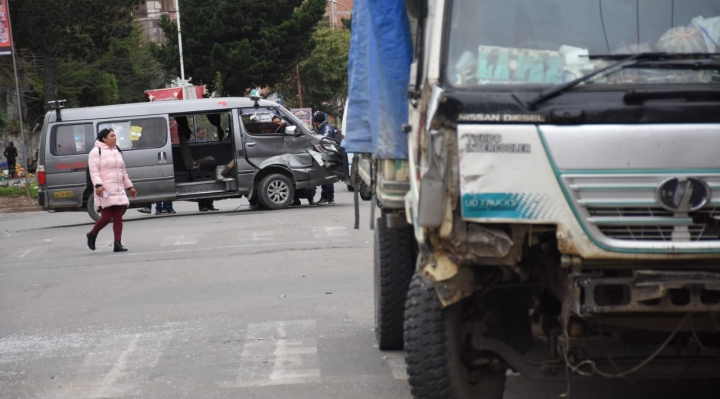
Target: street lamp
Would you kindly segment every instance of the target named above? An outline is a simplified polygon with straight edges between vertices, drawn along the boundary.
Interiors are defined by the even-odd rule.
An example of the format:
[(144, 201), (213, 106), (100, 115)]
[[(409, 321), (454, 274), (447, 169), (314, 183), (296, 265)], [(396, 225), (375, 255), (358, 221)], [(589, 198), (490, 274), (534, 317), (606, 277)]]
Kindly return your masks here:
[(336, 15), (337, 13), (336, 8), (337, 4), (343, 7), (351, 13), (352, 13), (352, 9), (341, 3), (340, 2), (339, 4), (337, 0), (328, 0), (328, 1), (331, 5), (331, 15), (332, 25), (335, 29), (337, 26)]
[(184, 86), (185, 77), (184, 68), (183, 51), (182, 46), (181, 27), (180, 20), (179, 1), (175, 0), (175, 5), (176, 19), (178, 30), (178, 41), (180, 61), (181, 80)]

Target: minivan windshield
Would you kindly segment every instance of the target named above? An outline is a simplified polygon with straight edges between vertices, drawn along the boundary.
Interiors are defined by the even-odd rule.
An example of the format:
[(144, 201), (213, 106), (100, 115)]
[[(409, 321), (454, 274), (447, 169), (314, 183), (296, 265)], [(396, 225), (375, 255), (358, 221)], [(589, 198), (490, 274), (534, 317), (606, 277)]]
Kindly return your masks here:
[[(720, 39), (720, 0), (454, 0), (452, 6), (447, 47), (446, 78), (449, 84), (458, 87), (476, 87), (486, 85), (552, 85), (561, 84), (588, 74), (613, 62), (606, 59), (590, 59), (591, 55), (632, 54), (648, 52), (679, 53), (716, 53)], [(713, 70), (668, 69), (654, 67), (626, 69), (590, 80), (587, 84), (711, 84), (720, 82), (720, 74)]]

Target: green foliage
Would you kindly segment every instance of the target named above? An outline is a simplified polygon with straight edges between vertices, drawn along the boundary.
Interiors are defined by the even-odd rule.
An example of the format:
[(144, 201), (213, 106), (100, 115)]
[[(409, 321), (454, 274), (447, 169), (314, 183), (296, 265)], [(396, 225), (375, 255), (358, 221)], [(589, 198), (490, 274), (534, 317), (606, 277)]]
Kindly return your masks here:
[[(326, 27), (319, 27), (314, 32), (313, 39), (317, 44), (309, 57), (300, 63), (300, 77), (302, 88), (303, 107), (311, 107), (315, 111), (319, 110), (335, 116), (341, 114), (343, 103), (347, 95), (348, 79), (347, 75), (350, 31), (346, 29), (334, 29)], [(285, 98), (289, 107), (295, 107), (299, 105), (297, 99), (297, 82), (295, 74), (289, 73), (283, 83), (277, 86), (276, 90)]]
[(142, 37), (140, 28), (132, 16), (141, 0), (87, 0), (69, 3), (65, 0), (9, 0), (16, 42), (16, 46), (25, 53), (41, 56), (43, 68), (25, 71), (31, 88), (43, 97), (43, 104), (56, 98), (68, 99), (68, 106), (87, 106), (142, 101), (144, 90), (156, 87), (162, 82), (163, 71), (150, 52), (150, 48)]
[[(0, 186), (0, 196), (15, 197), (27, 196), (27, 191), (24, 185), (16, 187), (12, 186), (4, 187)], [(36, 182), (31, 182), (30, 187), (30, 194), (32, 198), (37, 198), (38, 194), (38, 190), (39, 188)]]
[[(311, 39), (312, 31), (325, 12), (326, 0), (279, 0), (263, 2), (255, 0), (180, 0), (181, 22), (186, 75), (192, 77), (195, 84), (212, 84), (217, 72), (221, 73), (223, 90), (230, 95), (243, 95), (247, 87), (275, 85), (286, 72), (313, 49), (314, 43)], [(177, 26), (166, 18), (160, 23), (168, 40), (166, 44), (153, 50), (166, 69), (179, 75), (179, 61), (177, 41)]]

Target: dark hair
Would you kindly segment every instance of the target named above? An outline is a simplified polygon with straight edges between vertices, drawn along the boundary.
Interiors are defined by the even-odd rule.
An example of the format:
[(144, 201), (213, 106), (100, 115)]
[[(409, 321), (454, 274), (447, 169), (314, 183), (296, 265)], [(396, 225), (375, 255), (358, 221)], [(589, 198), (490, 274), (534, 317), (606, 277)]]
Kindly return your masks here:
[(114, 131), (113, 129), (105, 128), (98, 132), (96, 141), (104, 142), (104, 138), (105, 140), (111, 132), (115, 132)]
[(282, 118), (279, 116), (278, 115), (274, 115), (271, 120), (274, 121), (275, 119), (279, 119), (282, 123)]
[(325, 113), (319, 111), (314, 115), (313, 120), (314, 123), (320, 123), (320, 124), (327, 121), (327, 117)]

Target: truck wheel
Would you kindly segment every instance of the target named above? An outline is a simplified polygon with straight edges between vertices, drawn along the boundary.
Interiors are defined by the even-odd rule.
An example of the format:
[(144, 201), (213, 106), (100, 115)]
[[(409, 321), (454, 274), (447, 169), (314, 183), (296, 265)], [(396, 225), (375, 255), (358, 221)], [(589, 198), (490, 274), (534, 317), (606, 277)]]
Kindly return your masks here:
[(386, 216), (377, 219), (374, 242), (374, 280), (375, 314), (375, 332), (378, 345), (381, 350), (399, 350), (403, 348), (403, 316), (407, 291), (415, 269), (417, 253), (413, 232), (410, 227), (400, 228), (388, 228)]
[(463, 335), (463, 302), (455, 304), (443, 309), (433, 285), (416, 272), (410, 285), (405, 311), (404, 335), (407, 370), (412, 394), (415, 399), (463, 399), (467, 398), (488, 399), (502, 399), (505, 385), (505, 371), (470, 369), (462, 362), (461, 355), (468, 352)]
[(99, 212), (98, 213), (97, 208), (94, 203), (94, 195), (90, 195), (87, 200), (86, 207), (88, 213), (91, 218), (95, 221), (99, 220), (101, 216)]
[(290, 178), (281, 174), (272, 174), (267, 176), (261, 181), (258, 194), (260, 205), (271, 210), (284, 209), (288, 207), (292, 203), (294, 196), (294, 185)]

